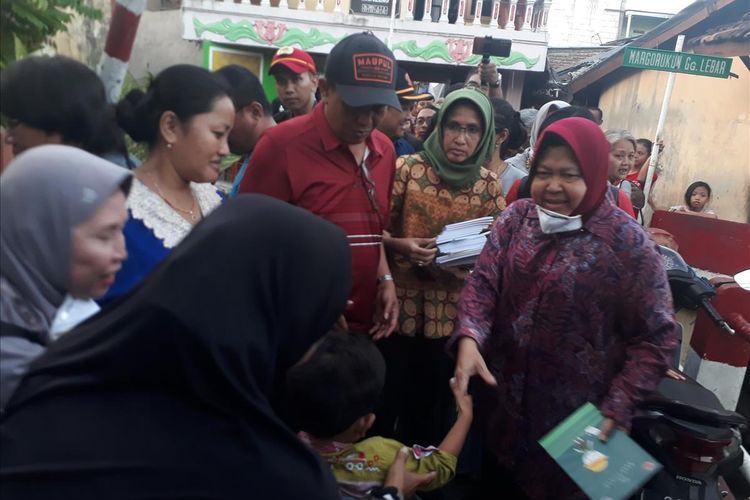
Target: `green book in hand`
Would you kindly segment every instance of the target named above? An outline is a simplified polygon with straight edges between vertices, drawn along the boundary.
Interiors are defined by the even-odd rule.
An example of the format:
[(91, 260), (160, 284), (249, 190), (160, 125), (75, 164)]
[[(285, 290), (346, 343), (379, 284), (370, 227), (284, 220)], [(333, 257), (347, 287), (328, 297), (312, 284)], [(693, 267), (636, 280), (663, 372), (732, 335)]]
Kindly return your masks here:
[(539, 441), (541, 445), (548, 453), (592, 500), (622, 500), (628, 498), (662, 468), (660, 464), (622, 431), (616, 430), (605, 444), (598, 439), (600, 425), (604, 418), (593, 404), (587, 403), (571, 415)]

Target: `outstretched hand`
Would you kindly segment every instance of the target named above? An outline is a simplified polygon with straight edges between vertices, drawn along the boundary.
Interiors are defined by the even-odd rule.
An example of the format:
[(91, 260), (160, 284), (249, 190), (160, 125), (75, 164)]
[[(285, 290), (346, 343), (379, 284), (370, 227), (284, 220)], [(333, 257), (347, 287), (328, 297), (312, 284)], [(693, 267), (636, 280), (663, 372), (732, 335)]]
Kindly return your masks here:
[(466, 391), (462, 391), (455, 376), (449, 380), (449, 384), (455, 399), (457, 410), (459, 415), (466, 415), (473, 416), (473, 398)]
[(457, 387), (461, 394), (468, 394), (468, 384), (471, 377), (477, 375), (486, 383), (492, 386), (496, 386), (497, 382), (495, 378), (489, 370), (479, 350), (477, 342), (473, 339), (469, 337), (464, 337), (459, 340), (458, 353), (454, 375)]

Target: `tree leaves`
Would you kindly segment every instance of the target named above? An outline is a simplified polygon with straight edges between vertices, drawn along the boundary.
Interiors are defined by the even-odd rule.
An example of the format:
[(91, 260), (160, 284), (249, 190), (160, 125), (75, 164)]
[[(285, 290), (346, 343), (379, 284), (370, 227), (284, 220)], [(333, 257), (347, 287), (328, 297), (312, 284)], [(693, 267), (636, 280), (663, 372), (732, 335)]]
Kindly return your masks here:
[(0, 34), (0, 68), (4, 68), (9, 64), (40, 48), (51, 37), (57, 33), (66, 30), (74, 12), (88, 19), (100, 20), (103, 16), (101, 11), (86, 4), (86, 0), (5, 0), (0, 9), (0, 24), (3, 28)]

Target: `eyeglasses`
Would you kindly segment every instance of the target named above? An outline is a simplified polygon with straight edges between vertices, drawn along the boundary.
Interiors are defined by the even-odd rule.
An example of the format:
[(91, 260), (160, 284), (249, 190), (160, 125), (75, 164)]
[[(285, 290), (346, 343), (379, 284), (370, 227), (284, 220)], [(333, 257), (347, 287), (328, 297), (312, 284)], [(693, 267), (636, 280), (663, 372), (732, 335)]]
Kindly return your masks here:
[(456, 137), (462, 134), (464, 134), (469, 138), (475, 139), (480, 137), (482, 133), (482, 128), (478, 126), (474, 125), (469, 125), (464, 127), (454, 122), (450, 122), (445, 125), (445, 131)]
[(429, 126), (432, 122), (433, 118), (431, 117), (421, 117), (417, 118), (416, 123), (418, 125), (424, 125)]

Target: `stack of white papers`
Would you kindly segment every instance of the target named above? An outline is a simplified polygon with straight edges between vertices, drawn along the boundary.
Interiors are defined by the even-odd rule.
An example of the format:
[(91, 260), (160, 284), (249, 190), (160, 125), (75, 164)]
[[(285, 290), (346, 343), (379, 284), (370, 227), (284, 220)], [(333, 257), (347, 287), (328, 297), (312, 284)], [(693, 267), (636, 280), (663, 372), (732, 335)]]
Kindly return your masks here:
[(482, 217), (474, 219), (447, 225), (437, 239), (438, 251), (437, 264), (449, 267), (454, 266), (469, 266), (473, 265), (485, 244), (489, 226), (493, 221), (493, 217)]

